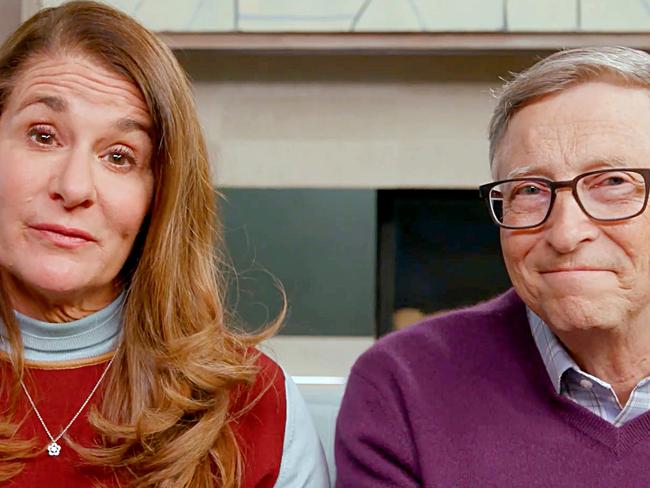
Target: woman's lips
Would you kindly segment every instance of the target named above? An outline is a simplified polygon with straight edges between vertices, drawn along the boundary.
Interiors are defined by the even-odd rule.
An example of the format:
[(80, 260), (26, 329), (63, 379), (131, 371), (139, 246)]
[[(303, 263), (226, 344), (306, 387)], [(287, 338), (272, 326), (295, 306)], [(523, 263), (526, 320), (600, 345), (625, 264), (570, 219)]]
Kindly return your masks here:
[(92, 242), (96, 242), (94, 236), (80, 229), (66, 227), (54, 224), (42, 223), (29, 226), (36, 232), (39, 236), (58, 247), (69, 249), (75, 249)]

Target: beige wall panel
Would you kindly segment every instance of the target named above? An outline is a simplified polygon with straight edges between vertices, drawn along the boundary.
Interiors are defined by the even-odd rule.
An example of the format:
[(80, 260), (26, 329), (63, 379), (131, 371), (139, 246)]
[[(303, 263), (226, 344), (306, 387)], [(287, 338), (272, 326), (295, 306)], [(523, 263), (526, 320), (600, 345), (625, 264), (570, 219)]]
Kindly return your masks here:
[(210, 88), (199, 87), (202, 108), (212, 112), (221, 111), (224, 119), (220, 124), (221, 132), (210, 130), (210, 116), (204, 116), (212, 154), (222, 152), (216, 166), (219, 183), (228, 186), (413, 187), (472, 186), (487, 179), (487, 147), (485, 126), (490, 115), (491, 103), (486, 86), (471, 84), (452, 86), (442, 84), (418, 88), (410, 92), (404, 86), (291, 86), (270, 88), (261, 86), (224, 86), (220, 88), (224, 98), (220, 100), (209, 96)]
[(355, 84), (283, 85), (277, 86), (224, 84), (215, 89), (214, 85), (199, 83), (197, 92), (212, 156), (216, 159), (217, 183), (225, 186), (318, 187), (451, 187), (474, 186), (488, 179), (486, 127), (493, 103), (486, 85), (474, 83), (451, 85), (443, 83), (420, 87), (394, 85), (360, 86)]
[[(334, 58), (305, 60), (311, 67), (312, 77), (303, 77), (310, 67), (297, 65), (289, 59), (259, 59), (243, 68), (232, 60), (216, 60), (212, 63), (196, 61), (189, 69), (195, 81), (199, 109), (217, 174), (216, 183), (222, 186), (243, 187), (302, 187), (399, 188), (472, 187), (489, 180), (487, 125), (494, 102), (489, 89), (501, 84), (496, 78), (513, 66), (491, 66), (491, 60), (416, 59), (412, 63), (389, 57), (384, 60), (342, 59), (339, 66)], [(214, 69), (212, 76), (205, 71)]]

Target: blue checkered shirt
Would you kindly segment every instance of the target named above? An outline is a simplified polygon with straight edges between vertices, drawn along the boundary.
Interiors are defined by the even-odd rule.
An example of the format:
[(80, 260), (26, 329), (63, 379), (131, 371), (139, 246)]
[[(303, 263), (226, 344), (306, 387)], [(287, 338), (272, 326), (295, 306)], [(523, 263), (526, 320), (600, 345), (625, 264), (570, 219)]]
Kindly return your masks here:
[(639, 382), (632, 392), (626, 406), (621, 406), (613, 389), (610, 384), (582, 370), (571, 357), (555, 335), (544, 321), (528, 308), (527, 311), (528, 319), (532, 334), (553, 385), (557, 393), (570, 399), (616, 426), (620, 426), (640, 415), (650, 410), (650, 377), (646, 378)]

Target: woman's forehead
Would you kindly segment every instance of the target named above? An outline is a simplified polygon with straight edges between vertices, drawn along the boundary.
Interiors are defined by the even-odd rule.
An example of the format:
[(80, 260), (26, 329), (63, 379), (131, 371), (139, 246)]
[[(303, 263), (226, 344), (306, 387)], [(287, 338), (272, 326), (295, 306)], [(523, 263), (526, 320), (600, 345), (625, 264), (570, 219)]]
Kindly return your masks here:
[(27, 63), (26, 67), (21, 71), (16, 79), (7, 103), (21, 105), (28, 103), (30, 99), (48, 97), (52, 98), (79, 97), (98, 104), (103, 103), (127, 108), (141, 117), (150, 120), (149, 109), (138, 87), (124, 76), (108, 69), (102, 64), (87, 56), (73, 55), (61, 55), (50, 58), (41, 56)]

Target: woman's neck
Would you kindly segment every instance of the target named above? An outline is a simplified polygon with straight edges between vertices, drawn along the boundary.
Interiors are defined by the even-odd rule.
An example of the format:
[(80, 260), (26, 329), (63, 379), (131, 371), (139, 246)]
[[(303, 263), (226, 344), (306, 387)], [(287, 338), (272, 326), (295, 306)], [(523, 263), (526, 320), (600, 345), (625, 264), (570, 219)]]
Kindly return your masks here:
[(72, 292), (45, 292), (28, 286), (8, 273), (2, 273), (2, 282), (13, 309), (28, 317), (44, 322), (53, 323), (68, 323), (82, 319), (103, 309), (115, 300), (121, 290), (119, 286), (113, 285), (91, 290), (76, 290)]
[[(123, 293), (107, 306), (79, 320), (63, 323), (51, 323), (35, 319), (15, 310), (15, 318), (21, 332), (25, 359), (35, 361), (65, 361), (86, 359), (102, 355), (115, 350), (119, 342), (122, 326), (122, 310), (125, 299), (125, 293)], [(0, 333), (6, 337), (5, 325), (0, 323)], [(6, 351), (9, 347), (6, 340), (1, 346)]]

